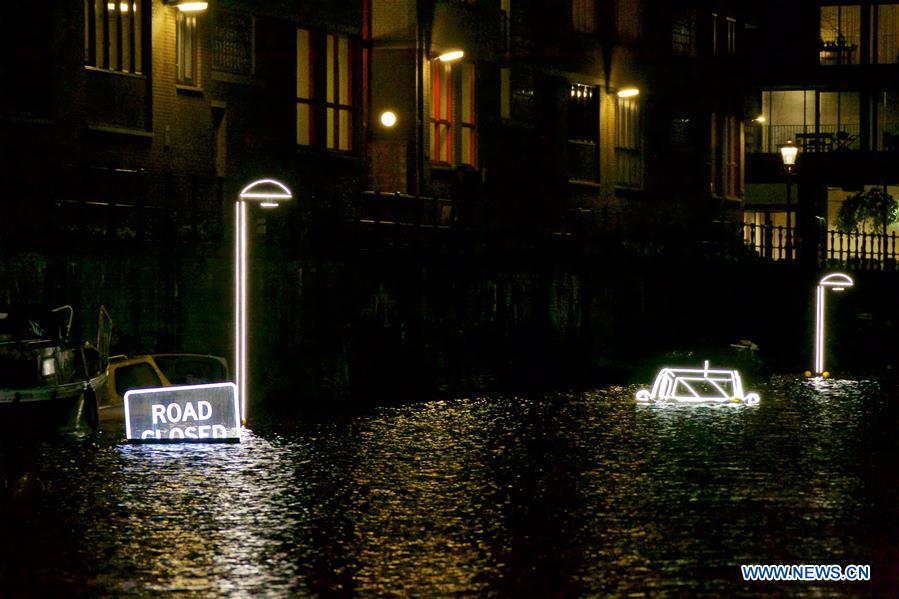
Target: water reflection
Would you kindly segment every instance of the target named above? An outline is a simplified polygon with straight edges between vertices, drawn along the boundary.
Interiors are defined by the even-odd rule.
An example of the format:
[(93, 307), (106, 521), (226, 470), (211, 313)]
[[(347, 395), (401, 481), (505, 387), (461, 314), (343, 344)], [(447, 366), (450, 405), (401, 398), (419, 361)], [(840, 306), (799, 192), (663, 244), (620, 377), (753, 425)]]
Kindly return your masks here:
[(175, 591), (194, 596), (344, 594), (422, 596), (472, 595), (531, 596), (686, 594), (740, 595), (771, 591), (828, 596), (881, 593), (886, 586), (843, 586), (826, 583), (787, 586), (747, 585), (739, 579), (739, 563), (872, 563), (874, 576), (896, 572), (895, 394), (872, 382), (783, 380), (774, 379), (761, 389), (762, 404), (749, 409), (637, 406), (632, 387), (530, 397), (491, 397), (429, 402), (380, 410), (348, 419), (263, 428), (244, 434), (240, 445), (121, 445), (117, 433), (49, 440), (3, 451), (5, 470), (27, 471), (42, 483), (27, 502), (4, 493), (5, 539), (0, 568), (7, 588), (34, 594), (59, 592), (122, 595)]

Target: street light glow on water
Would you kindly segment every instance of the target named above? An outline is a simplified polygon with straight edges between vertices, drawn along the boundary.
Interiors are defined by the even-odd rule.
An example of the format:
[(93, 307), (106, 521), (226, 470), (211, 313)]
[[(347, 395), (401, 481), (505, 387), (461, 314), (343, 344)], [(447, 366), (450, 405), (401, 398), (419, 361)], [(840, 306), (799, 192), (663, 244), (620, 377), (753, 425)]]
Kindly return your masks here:
[(634, 404), (635, 387), (612, 387), (585, 392), (430, 401), (399, 407), (361, 410), (353, 416), (240, 430), (240, 445), (122, 445), (119, 429), (92, 436), (53, 439), (23, 447), (6, 444), (3, 463), (10, 486), (25, 471), (41, 483), (29, 502), (7, 495), (3, 537), (17, 542), (1, 544), (0, 564), (10, 576), (5, 592), (26, 584), (28, 594), (139, 595), (167, 591), (200, 596), (299, 596), (341, 594), (406, 596), (489, 595), (505, 596), (738, 595), (756, 591), (742, 580), (740, 564), (871, 564), (871, 583), (793, 582), (787, 591), (810, 595), (876, 594), (895, 557), (894, 531), (888, 524), (897, 504), (895, 430), (896, 390), (872, 382), (776, 379), (756, 383), (766, 400), (752, 410), (650, 409)]

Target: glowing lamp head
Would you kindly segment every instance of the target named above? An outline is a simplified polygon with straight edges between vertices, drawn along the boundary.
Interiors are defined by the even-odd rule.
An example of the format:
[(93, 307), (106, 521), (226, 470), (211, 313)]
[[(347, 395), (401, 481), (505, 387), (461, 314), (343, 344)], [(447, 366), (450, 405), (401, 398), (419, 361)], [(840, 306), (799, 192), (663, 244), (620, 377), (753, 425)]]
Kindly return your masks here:
[(464, 51), (460, 50), (454, 50), (443, 53), (436, 58), (442, 62), (450, 62), (455, 61), (461, 59), (464, 55)]
[(758, 123), (763, 123), (766, 121), (766, 117), (764, 115), (760, 115), (753, 119), (753, 120)]
[(393, 112), (388, 110), (381, 113), (379, 120), (380, 120), (381, 125), (387, 128), (392, 128), (396, 124), (397, 120), (397, 115)]
[(820, 280), (819, 285), (823, 287), (829, 287), (834, 291), (844, 291), (845, 289), (854, 285), (852, 278), (843, 273), (832, 273), (827, 275)]
[(617, 92), (617, 96), (622, 98), (626, 98), (638, 96), (640, 94), (640, 90), (636, 88), (631, 87), (621, 89)]
[(792, 140), (788, 140), (786, 144), (780, 147), (780, 151), (784, 167), (788, 170), (790, 170), (795, 166), (798, 153), (798, 147), (793, 144)]
[(189, 2), (181, 2), (176, 5), (179, 11), (184, 12), (198, 12), (205, 11), (208, 7), (208, 2), (202, 1), (193, 1)]
[(292, 200), (293, 196), (289, 189), (282, 183), (273, 179), (261, 179), (248, 184), (240, 193), (238, 198), (242, 201), (254, 201), (258, 202), (260, 206), (267, 208), (275, 207), (282, 202)]

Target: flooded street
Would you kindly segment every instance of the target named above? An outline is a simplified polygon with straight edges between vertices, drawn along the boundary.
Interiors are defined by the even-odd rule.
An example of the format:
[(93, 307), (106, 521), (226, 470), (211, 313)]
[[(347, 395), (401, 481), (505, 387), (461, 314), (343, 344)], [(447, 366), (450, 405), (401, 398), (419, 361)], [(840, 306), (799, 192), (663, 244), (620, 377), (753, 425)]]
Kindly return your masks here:
[[(679, 408), (636, 405), (633, 387), (519, 397), (503, 396), (425, 402), (364, 411), (352, 416), (255, 427), (236, 445), (125, 445), (113, 431), (24, 443), (7, 440), (3, 450), (3, 548), (0, 563), (4, 591), (19, 594), (141, 595), (168, 591), (192, 596), (358, 594), (368, 596), (487, 596), (754, 595), (765, 592), (823, 596), (887, 596), (896, 591), (899, 574), (896, 388), (872, 382), (834, 381), (811, 383), (791, 378), (756, 385), (762, 404), (753, 408)], [(748, 564), (871, 564), (872, 582), (746, 583), (738, 566)]]

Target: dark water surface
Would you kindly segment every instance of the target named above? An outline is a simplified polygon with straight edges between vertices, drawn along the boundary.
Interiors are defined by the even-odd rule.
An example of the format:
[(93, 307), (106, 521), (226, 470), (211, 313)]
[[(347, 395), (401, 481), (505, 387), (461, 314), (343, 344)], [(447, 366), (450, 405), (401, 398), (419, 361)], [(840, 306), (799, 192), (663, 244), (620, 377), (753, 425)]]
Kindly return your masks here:
[[(2, 594), (52, 595), (144, 595), (163, 592), (193, 596), (342, 594), (423, 596), (584, 596), (733, 595), (895, 596), (899, 586), (896, 388), (872, 382), (833, 381), (815, 384), (792, 379), (776, 379), (758, 388), (763, 398), (758, 408), (663, 408), (636, 405), (633, 388), (609, 388), (588, 392), (435, 401), (371, 410), (352, 417), (255, 428), (237, 445), (132, 446), (120, 444), (114, 431), (25, 443), (7, 440), (1, 456), (8, 488), (2, 490)], [(872, 565), (872, 583), (743, 583), (740, 563)]]

